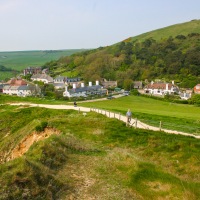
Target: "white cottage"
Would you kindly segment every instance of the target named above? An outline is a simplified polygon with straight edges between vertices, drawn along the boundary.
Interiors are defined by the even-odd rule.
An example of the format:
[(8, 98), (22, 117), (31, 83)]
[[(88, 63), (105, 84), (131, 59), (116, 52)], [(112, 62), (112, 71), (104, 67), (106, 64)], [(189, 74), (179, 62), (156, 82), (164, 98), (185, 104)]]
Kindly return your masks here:
[(63, 94), (64, 97), (86, 97), (88, 95), (102, 94), (106, 94), (107, 92), (107, 90), (102, 88), (103, 87), (99, 85), (99, 81), (96, 81), (96, 85), (92, 85), (92, 82), (89, 82), (89, 86), (84, 86), (84, 83), (81, 83), (81, 87), (77, 88), (77, 86), (74, 82), (73, 87), (72, 89), (68, 89), (68, 86), (65, 87), (65, 92)]
[(146, 93), (152, 94), (155, 95), (161, 95), (170, 94), (179, 93), (179, 89), (178, 86), (175, 85), (174, 82), (170, 83), (157, 83), (151, 82), (151, 83), (145, 86), (144, 91)]

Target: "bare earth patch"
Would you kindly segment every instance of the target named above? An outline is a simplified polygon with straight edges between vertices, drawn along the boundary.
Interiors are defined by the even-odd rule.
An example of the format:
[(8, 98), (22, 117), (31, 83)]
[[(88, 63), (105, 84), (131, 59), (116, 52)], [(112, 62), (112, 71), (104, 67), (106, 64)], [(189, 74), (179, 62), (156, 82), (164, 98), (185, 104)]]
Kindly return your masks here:
[(38, 142), (39, 141), (47, 138), (53, 134), (59, 134), (59, 131), (55, 129), (51, 128), (46, 128), (43, 132), (37, 133), (35, 130), (34, 132), (30, 134), (21, 141), (10, 153), (6, 160), (7, 161), (12, 160), (21, 156), (26, 153), (34, 142)]

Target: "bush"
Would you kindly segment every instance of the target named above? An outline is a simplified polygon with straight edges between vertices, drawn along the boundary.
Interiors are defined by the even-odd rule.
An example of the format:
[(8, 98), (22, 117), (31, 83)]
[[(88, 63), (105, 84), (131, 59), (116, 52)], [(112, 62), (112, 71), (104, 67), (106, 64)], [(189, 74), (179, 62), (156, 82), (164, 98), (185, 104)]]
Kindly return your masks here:
[(47, 127), (48, 123), (49, 122), (41, 122), (41, 124), (37, 126), (36, 126), (35, 130), (38, 132), (40, 132), (45, 131), (43, 130)]

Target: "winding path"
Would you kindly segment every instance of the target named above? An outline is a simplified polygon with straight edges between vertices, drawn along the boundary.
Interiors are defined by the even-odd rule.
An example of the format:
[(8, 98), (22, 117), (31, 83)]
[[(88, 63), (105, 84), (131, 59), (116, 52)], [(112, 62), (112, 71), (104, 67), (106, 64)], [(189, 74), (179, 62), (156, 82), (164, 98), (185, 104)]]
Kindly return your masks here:
[[(23, 103), (11, 103), (10, 105), (24, 106), (25, 105), (33, 107), (40, 107), (52, 109), (71, 109), (76, 110), (83, 113), (85, 116), (87, 112), (93, 111), (104, 115), (110, 118), (115, 118), (120, 120), (126, 123), (127, 120), (126, 117), (118, 113), (114, 113), (109, 111), (98, 109), (83, 107), (80, 106), (76, 107), (69, 105), (51, 105), (41, 104)], [(160, 128), (151, 126), (141, 122), (140, 121), (136, 119), (132, 119), (130, 125), (136, 128), (146, 129), (156, 131), (162, 131), (167, 133), (184, 135), (185, 136), (189, 136), (193, 137), (197, 139), (200, 139), (200, 136), (194, 135), (195, 134), (186, 133), (178, 131), (173, 130), (161, 129)]]

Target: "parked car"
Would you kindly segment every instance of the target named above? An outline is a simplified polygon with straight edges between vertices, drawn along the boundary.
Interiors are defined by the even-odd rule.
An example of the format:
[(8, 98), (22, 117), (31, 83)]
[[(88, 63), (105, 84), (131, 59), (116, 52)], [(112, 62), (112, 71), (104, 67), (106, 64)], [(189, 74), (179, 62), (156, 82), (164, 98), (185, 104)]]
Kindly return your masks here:
[(108, 96), (107, 99), (111, 99), (110, 100), (115, 98), (112, 96)]
[(131, 93), (128, 91), (124, 91), (123, 94), (125, 96), (127, 96)]

